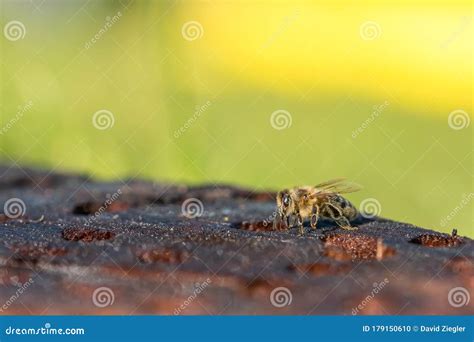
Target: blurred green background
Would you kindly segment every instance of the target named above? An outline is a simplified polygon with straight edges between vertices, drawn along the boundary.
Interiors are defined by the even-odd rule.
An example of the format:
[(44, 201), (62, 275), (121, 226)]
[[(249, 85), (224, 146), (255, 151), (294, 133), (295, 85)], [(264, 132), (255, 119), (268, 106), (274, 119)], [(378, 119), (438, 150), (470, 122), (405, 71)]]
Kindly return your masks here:
[(143, 178), (190, 183), (229, 183), (264, 189), (275, 189), (302, 184), (315, 184), (328, 179), (343, 176), (363, 185), (364, 191), (349, 196), (357, 205), (365, 199), (375, 199), (381, 215), (445, 232), (457, 228), (460, 235), (473, 235), (473, 176), (472, 83), (473, 57), (472, 4), (468, 1), (455, 2), (403, 1), (399, 2), (367, 1), (355, 5), (348, 2), (240, 1), (1, 1), (1, 89), (0, 154), (3, 163), (43, 167), (47, 169), (86, 172), (99, 179)]

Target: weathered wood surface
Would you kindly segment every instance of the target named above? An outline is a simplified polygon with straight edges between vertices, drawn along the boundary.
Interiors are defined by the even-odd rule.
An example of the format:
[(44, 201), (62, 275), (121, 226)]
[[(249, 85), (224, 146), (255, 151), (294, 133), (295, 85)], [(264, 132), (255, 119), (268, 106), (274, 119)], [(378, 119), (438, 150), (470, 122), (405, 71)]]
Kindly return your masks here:
[[(471, 291), (474, 284), (474, 241), (465, 237), (454, 237), (406, 224), (379, 218), (358, 220), (358, 231), (343, 231), (330, 222), (323, 222), (316, 232), (307, 227), (305, 237), (297, 236), (297, 228), (286, 232), (271, 231), (271, 224), (267, 224), (275, 208), (272, 194), (225, 186), (209, 186), (193, 187), (137, 181), (108, 183), (89, 180), (85, 177), (14, 168), (2, 167), (0, 171), (0, 203), (2, 207), (9, 199), (20, 199), (25, 205), (21, 216), (14, 218), (11, 213), (0, 215), (0, 306), (1, 314), (343, 314), (466, 314), (472, 312), (472, 301), (465, 303), (453, 289), (460, 287)], [(182, 211), (183, 201), (197, 197), (203, 204), (203, 215), (192, 218), (186, 217)], [(471, 227), (457, 227), (460, 235)]]

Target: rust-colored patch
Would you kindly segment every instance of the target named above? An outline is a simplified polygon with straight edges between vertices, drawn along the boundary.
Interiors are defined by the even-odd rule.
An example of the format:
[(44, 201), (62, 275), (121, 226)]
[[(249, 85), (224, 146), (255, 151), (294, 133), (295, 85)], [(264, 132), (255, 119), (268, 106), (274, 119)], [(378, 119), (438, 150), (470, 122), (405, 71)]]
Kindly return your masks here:
[(24, 215), (18, 216), (20, 217), (8, 217), (8, 216), (4, 214), (0, 214), (0, 223), (5, 223), (9, 221), (20, 220), (25, 220), (27, 217)]
[(253, 194), (249, 196), (249, 199), (260, 202), (275, 201), (276, 197), (277, 194), (273, 192), (256, 192), (258, 193), (253, 193)]
[(463, 239), (459, 237), (455, 234), (451, 235), (452, 236), (441, 234), (423, 234), (415, 238), (409, 242), (417, 244), (427, 247), (455, 247), (460, 245), (463, 243)]
[(275, 287), (266, 279), (259, 277), (255, 279), (254, 279), (249, 282), (245, 282), (244, 286), (247, 293), (248, 294), (252, 296), (265, 296), (269, 294)]
[(0, 223), (5, 223), (10, 220), (12, 219), (4, 214), (0, 214)]
[(291, 265), (287, 268), (291, 271), (294, 271), (303, 274), (307, 274), (316, 276), (335, 275), (343, 273), (347, 273), (350, 269), (350, 266), (347, 264), (340, 264), (318, 263), (313, 263), (311, 264), (305, 264)]
[(0, 285), (8, 286), (15, 285), (17, 286), (31, 281), (31, 279), (35, 276), (35, 272), (30, 270), (30, 268), (12, 267), (0, 267)]
[(24, 262), (37, 263), (42, 256), (54, 257), (57, 256), (63, 256), (67, 254), (67, 250), (64, 248), (45, 246), (22, 245), (20, 246), (14, 246), (10, 247), (13, 253), (13, 260), (20, 262)]
[(466, 282), (467, 287), (474, 287), (474, 261), (472, 258), (468, 258), (463, 256), (456, 256), (447, 262), (446, 267), (455, 273)]
[(106, 209), (106, 211), (112, 213), (122, 212), (127, 210), (130, 208), (130, 204), (126, 202), (120, 201), (113, 201)]
[(250, 222), (252, 221), (242, 221), (244, 222), (240, 223), (240, 228), (245, 230), (254, 231), (271, 231), (273, 230), (272, 226), (272, 222), (262, 221)]
[(458, 273), (465, 275), (474, 276), (474, 264), (473, 260), (471, 260), (465, 257), (461, 256), (457, 256), (450, 260), (447, 264), (450, 269), (455, 272)]
[(356, 260), (368, 260), (375, 259), (380, 260), (395, 254), (395, 249), (392, 248), (385, 245), (382, 241), (370, 236), (360, 234), (356, 235), (352, 234), (331, 234), (322, 238), (325, 244), (325, 248), (324, 255), (339, 261)]
[(112, 201), (111, 203), (99, 202), (94, 202), (91, 201), (87, 202), (80, 203), (75, 206), (73, 210), (73, 214), (80, 215), (93, 215), (97, 213), (108, 212), (113, 213), (125, 211), (131, 207), (129, 203), (121, 201)]
[(150, 263), (161, 262), (173, 264), (178, 264), (184, 262), (189, 256), (188, 252), (183, 251), (179, 251), (171, 249), (167, 249), (163, 248), (164, 249), (155, 249), (151, 250), (141, 251), (137, 254), (139, 260), (144, 263)]
[(112, 232), (103, 230), (97, 230), (85, 228), (71, 228), (62, 230), (62, 236), (65, 240), (72, 241), (78, 241), (91, 242), (97, 240), (108, 240), (114, 237), (116, 235)]

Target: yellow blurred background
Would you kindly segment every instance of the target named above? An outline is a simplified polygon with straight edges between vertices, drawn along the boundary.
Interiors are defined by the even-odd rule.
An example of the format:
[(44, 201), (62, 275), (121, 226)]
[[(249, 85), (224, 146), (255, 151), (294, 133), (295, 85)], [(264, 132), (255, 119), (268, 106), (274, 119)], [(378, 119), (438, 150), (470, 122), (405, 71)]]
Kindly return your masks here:
[(468, 1), (366, 1), (355, 3), (340, 1), (325, 2), (303, 1), (12, 1), (1, 1), (1, 91), (0, 152), (3, 163), (40, 166), (50, 169), (86, 172), (99, 179), (143, 178), (193, 183), (229, 183), (253, 187), (278, 189), (299, 184), (315, 184), (330, 178), (344, 176), (363, 185), (364, 191), (349, 196), (357, 205), (369, 198), (383, 216), (447, 232), (457, 227), (460, 235), (473, 235), (473, 167), (472, 92), (473, 52), (472, 3)]

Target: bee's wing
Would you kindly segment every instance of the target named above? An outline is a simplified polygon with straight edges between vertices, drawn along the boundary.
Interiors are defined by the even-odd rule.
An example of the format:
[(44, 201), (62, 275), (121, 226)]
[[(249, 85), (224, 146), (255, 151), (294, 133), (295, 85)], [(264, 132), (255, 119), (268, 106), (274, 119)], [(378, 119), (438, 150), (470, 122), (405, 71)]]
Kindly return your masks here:
[(346, 181), (346, 178), (335, 178), (337, 179), (332, 179), (322, 183), (315, 185), (315, 188), (318, 188), (323, 189), (329, 187), (327, 186), (332, 186), (336, 184), (341, 183)]
[(361, 190), (362, 188), (361, 186), (355, 183), (346, 181), (346, 179), (344, 178), (339, 178), (331, 180), (319, 184), (315, 186), (316, 189), (320, 191), (339, 193), (339, 194), (355, 192)]

